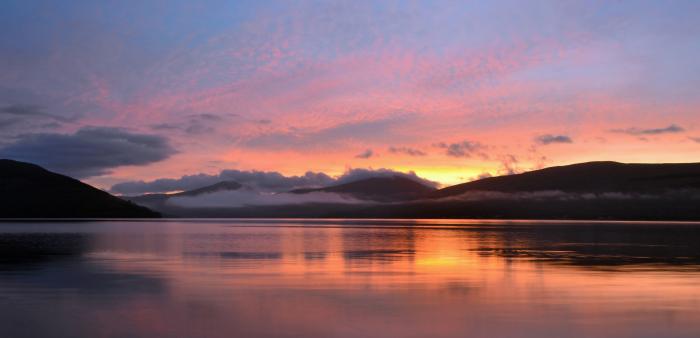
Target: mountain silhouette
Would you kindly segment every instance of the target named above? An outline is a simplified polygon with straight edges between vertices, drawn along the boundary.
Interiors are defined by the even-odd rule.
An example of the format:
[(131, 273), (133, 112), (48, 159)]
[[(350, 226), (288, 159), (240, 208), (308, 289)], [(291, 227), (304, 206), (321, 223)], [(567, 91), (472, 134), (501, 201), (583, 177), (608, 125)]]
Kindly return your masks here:
[(172, 214), (170, 207), (165, 205), (168, 199), (176, 197), (193, 197), (217, 192), (238, 190), (244, 187), (240, 183), (233, 181), (222, 181), (217, 183), (210, 185), (190, 190), (169, 194), (156, 193), (154, 194), (146, 194), (138, 196), (131, 196), (123, 197), (127, 200), (137, 204), (146, 206), (152, 209), (168, 214)]
[(374, 177), (337, 185), (322, 188), (300, 189), (291, 190), (290, 193), (299, 194), (304, 194), (316, 192), (336, 193), (350, 196), (356, 199), (387, 202), (404, 201), (422, 198), (435, 191), (434, 188), (404, 177), (395, 175), (386, 177)]
[[(614, 162), (590, 162), (548, 168), (520, 174), (487, 178), (437, 190), (401, 176), (377, 177), (321, 188), (296, 189), (287, 194), (292, 196), (319, 192), (339, 194), (355, 198), (351, 203), (334, 200), (322, 201), (270, 204), (250, 204), (227, 207), (179, 207), (167, 204), (143, 204), (169, 215), (180, 217), (292, 217), (369, 218), (491, 218), (514, 219), (608, 219), (631, 220), (700, 220), (700, 163), (674, 164), (626, 164)], [(211, 191), (216, 189), (205, 187), (194, 191)], [(236, 184), (231, 183), (230, 188), (236, 188)]]
[(223, 191), (237, 190), (243, 187), (240, 183), (233, 181), (222, 181), (215, 184), (195, 189), (173, 194), (168, 196), (196, 196), (211, 193)]
[(655, 194), (673, 190), (688, 189), (700, 189), (700, 163), (660, 164), (629, 164), (614, 162), (588, 162), (584, 163), (562, 166), (552, 167), (519, 174), (487, 178), (471, 182), (456, 185), (441, 189), (431, 194), (429, 198), (440, 198), (461, 195), (477, 191), (503, 192), (507, 193), (545, 191), (557, 191), (575, 193), (622, 193)]
[[(248, 194), (258, 196), (256, 191), (233, 181), (223, 181), (212, 185), (173, 194), (149, 194), (121, 199), (69, 177), (48, 171), (36, 165), (10, 160), (0, 160), (0, 218), (100, 218), (155, 217), (160, 216), (146, 206), (169, 216), (204, 217), (327, 217), (388, 218), (450, 218), (613, 219), (700, 220), (700, 163), (660, 164), (628, 164), (613, 162), (592, 162), (547, 168), (520, 174), (488, 178), (444, 188), (439, 190), (402, 176), (374, 177), (326, 187), (291, 190), (276, 204), (241, 204), (229, 207), (185, 207), (166, 203), (172, 197), (195, 197), (226, 191), (242, 191), (241, 196)], [(316, 192), (330, 193), (353, 197), (348, 203), (334, 199), (303, 199), (301, 195)], [(297, 194), (302, 199), (295, 201)]]
[(0, 218), (142, 218), (159, 217), (158, 213), (124, 200), (72, 178), (46, 170), (39, 166), (28, 163), (5, 159), (0, 159)]

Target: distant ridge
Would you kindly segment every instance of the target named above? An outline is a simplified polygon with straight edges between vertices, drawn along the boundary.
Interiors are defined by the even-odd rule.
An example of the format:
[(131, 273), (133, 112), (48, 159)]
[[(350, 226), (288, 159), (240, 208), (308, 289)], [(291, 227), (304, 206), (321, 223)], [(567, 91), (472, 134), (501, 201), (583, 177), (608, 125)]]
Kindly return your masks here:
[(700, 189), (700, 163), (660, 164), (628, 164), (609, 161), (602, 161), (552, 167), (519, 174), (487, 178), (443, 188), (431, 194), (430, 198), (440, 198), (461, 195), (474, 191), (515, 192), (556, 191), (582, 193), (602, 193), (609, 192), (632, 193), (660, 193), (665, 191), (683, 189)]
[(421, 198), (435, 191), (435, 188), (420, 183), (410, 179), (396, 175), (385, 177), (374, 177), (351, 182), (322, 188), (302, 189), (296, 189), (289, 192), (296, 194), (305, 194), (315, 192), (324, 192), (342, 194), (364, 200), (369, 200), (389, 202), (396, 201), (403, 201)]
[(222, 181), (215, 184), (195, 189), (173, 194), (168, 195), (173, 197), (176, 196), (195, 196), (222, 191), (226, 191), (237, 190), (243, 187), (240, 183), (233, 181)]
[(160, 217), (158, 213), (113, 196), (108, 193), (69, 177), (51, 172), (33, 164), (6, 159), (0, 159), (0, 218), (143, 218)]
[(223, 181), (210, 185), (194, 189), (171, 194), (164, 194), (160, 193), (154, 194), (146, 194), (138, 196), (127, 196), (123, 199), (160, 211), (166, 209), (165, 204), (168, 199), (176, 197), (193, 197), (216, 192), (238, 190), (244, 187), (240, 183), (233, 181)]
[[(327, 187), (291, 190), (284, 198), (286, 202), (271, 204), (240, 204), (236, 206), (207, 206), (187, 207), (164, 203), (170, 198), (176, 196), (194, 196), (211, 192), (245, 188), (234, 182), (222, 183), (172, 195), (159, 194), (136, 197), (132, 201), (143, 204), (170, 216), (179, 217), (249, 217), (360, 218), (449, 218), (520, 219), (691, 220), (700, 220), (700, 163), (666, 164), (628, 164), (613, 162), (589, 162), (542, 169), (520, 174), (487, 178), (438, 190), (402, 176), (375, 177)], [(332, 193), (353, 197), (354, 201), (344, 202), (331, 198), (307, 199), (313, 202), (303, 202), (307, 196), (299, 196), (299, 202), (294, 201), (294, 195), (310, 194), (316, 192)]]

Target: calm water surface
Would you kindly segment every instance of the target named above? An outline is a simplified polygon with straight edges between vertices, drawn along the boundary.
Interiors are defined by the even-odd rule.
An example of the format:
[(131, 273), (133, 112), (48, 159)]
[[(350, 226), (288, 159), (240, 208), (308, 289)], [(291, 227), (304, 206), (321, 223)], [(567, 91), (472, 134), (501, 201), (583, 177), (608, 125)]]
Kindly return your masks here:
[(700, 337), (700, 223), (640, 223), (364, 220), (305, 221), (301, 220), (164, 220), (158, 221), (32, 222), (0, 222), (0, 337), (8, 337), (462, 337)]

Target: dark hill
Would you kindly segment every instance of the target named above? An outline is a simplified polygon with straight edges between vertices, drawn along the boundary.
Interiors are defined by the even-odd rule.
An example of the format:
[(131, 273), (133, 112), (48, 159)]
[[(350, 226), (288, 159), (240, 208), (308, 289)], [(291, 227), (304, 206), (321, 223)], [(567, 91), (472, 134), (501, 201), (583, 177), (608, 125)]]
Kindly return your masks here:
[(608, 192), (657, 194), (673, 190), (700, 189), (700, 163), (664, 164), (628, 164), (613, 162), (589, 162), (578, 164), (554, 167), (513, 175), (488, 178), (444, 188), (433, 193), (430, 197), (437, 198), (455, 196), (476, 191), (517, 192), (547, 191), (552, 190), (576, 193), (603, 193)]
[(405, 177), (395, 175), (388, 177), (374, 177), (343, 184), (321, 188), (309, 189), (300, 189), (292, 190), (291, 193), (302, 194), (316, 192), (325, 192), (343, 194), (359, 199), (388, 202), (391, 201), (405, 201), (420, 198), (435, 191), (435, 188), (420, 183)]
[(147, 194), (138, 196), (124, 197), (126, 199), (137, 204), (146, 206), (155, 210), (161, 211), (165, 214), (169, 211), (165, 204), (165, 203), (169, 198), (186, 196), (190, 197), (223, 191), (229, 191), (241, 189), (243, 186), (237, 182), (233, 181), (222, 181), (215, 184), (195, 189), (172, 194)]
[(33, 164), (4, 159), (0, 159), (0, 218), (139, 218), (160, 217), (158, 213), (113, 196), (108, 193), (69, 177), (51, 172)]
[(168, 196), (196, 196), (211, 193), (222, 191), (228, 191), (241, 189), (242, 185), (237, 182), (233, 181), (222, 181), (215, 184), (208, 186), (203, 187), (174, 194)]
[[(549, 168), (521, 174), (490, 178), (437, 190), (401, 176), (372, 178), (318, 189), (298, 189), (290, 192), (298, 194), (317, 192), (339, 193), (366, 200), (368, 203), (352, 203), (320, 202), (298, 204), (250, 205), (239, 207), (175, 208), (164, 203), (154, 209), (169, 215), (183, 217), (256, 217), (403, 218), (480, 218), (525, 219), (686, 220), (700, 220), (700, 164), (624, 164), (612, 162), (593, 162)], [(560, 191), (564, 193), (527, 195), (519, 192)], [(499, 192), (494, 194), (479, 194), (480, 191)]]

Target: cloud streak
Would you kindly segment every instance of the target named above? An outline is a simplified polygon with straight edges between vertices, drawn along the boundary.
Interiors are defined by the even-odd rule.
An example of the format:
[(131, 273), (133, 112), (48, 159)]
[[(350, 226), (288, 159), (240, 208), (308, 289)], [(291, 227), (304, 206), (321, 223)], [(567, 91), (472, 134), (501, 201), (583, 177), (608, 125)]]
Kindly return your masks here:
[(55, 120), (61, 122), (71, 122), (75, 120), (75, 118), (70, 118), (57, 115), (51, 114), (45, 112), (41, 106), (32, 105), (14, 104), (16, 105), (10, 105), (0, 108), (0, 115), (7, 116), (13, 116), (23, 118), (45, 118)]
[(680, 133), (685, 131), (685, 129), (675, 124), (670, 125), (662, 128), (658, 128), (642, 129), (634, 127), (623, 129), (612, 129), (611, 132), (639, 136), (657, 135), (666, 134)]
[(265, 133), (252, 137), (244, 141), (243, 145), (250, 148), (284, 149), (305, 150), (320, 148), (327, 148), (333, 145), (341, 145), (345, 142), (352, 141), (384, 141), (397, 137), (397, 127), (411, 120), (414, 115), (408, 114), (402, 114), (383, 118), (340, 123), (330, 127), (313, 130), (294, 128), (290, 130)]
[(355, 158), (362, 159), (367, 159), (372, 157), (376, 155), (372, 149), (368, 149), (363, 152), (359, 154), (355, 155)]
[(557, 144), (568, 144), (573, 143), (573, 141), (570, 136), (564, 135), (558, 135), (544, 134), (546, 135), (541, 135), (536, 137), (535, 140), (538, 144), (544, 145)]
[(163, 132), (178, 131), (191, 136), (205, 135), (215, 133), (218, 126), (227, 124), (227, 117), (231, 117), (231, 113), (224, 116), (207, 113), (202, 113), (200, 114), (192, 114), (185, 116), (183, 120), (163, 123), (150, 124), (150, 129)]
[(4, 106), (0, 108), (0, 129), (6, 133), (15, 134), (11, 129), (15, 131), (20, 130), (24, 132), (40, 129), (54, 129), (66, 124), (76, 122), (78, 117), (66, 117), (45, 112), (43, 108), (37, 105), (17, 104), (13, 104)]
[(466, 140), (458, 143), (450, 143), (450, 144), (442, 142), (434, 145), (438, 148), (444, 149), (447, 156), (461, 158), (470, 158), (477, 155), (483, 158), (487, 158), (488, 156), (484, 151), (487, 147), (479, 143)]
[(396, 147), (392, 146), (388, 148), (388, 151), (393, 154), (399, 154), (411, 156), (416, 157), (420, 157), (425, 156), (428, 154), (420, 150), (408, 147)]

